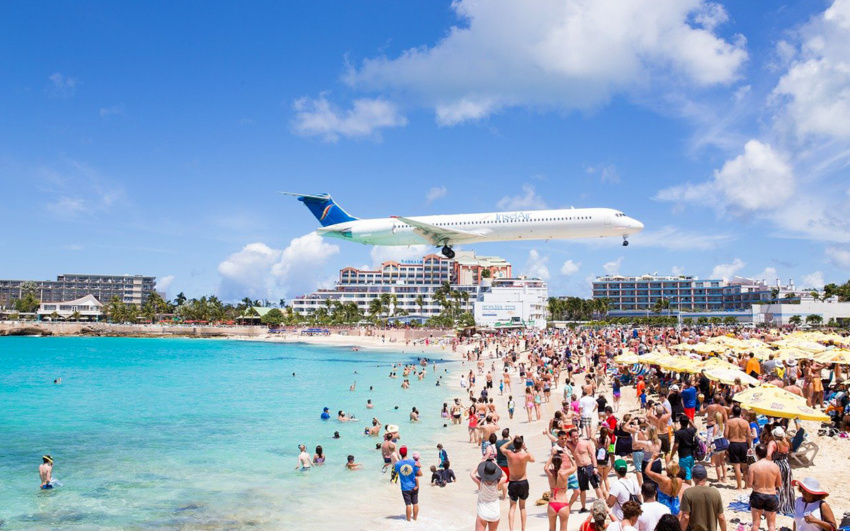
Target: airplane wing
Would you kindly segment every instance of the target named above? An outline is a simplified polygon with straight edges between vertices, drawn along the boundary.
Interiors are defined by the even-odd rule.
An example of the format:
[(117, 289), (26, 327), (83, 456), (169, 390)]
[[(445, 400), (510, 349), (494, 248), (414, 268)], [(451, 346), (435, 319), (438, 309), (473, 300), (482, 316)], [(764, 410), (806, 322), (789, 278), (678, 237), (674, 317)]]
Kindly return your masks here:
[(477, 240), (483, 236), (479, 233), (437, 226), (401, 216), (390, 216), (394, 219), (397, 219), (413, 227), (415, 232), (434, 245), (442, 245), (467, 242), (468, 241)]

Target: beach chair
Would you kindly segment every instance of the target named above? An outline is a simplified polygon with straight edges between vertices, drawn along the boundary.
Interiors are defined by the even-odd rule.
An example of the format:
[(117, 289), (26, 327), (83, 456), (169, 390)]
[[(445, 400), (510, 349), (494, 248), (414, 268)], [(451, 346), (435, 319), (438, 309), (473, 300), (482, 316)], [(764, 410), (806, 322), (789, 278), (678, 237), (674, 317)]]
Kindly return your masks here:
[(791, 447), (789, 455), (789, 459), (796, 462), (801, 466), (807, 467), (814, 464), (814, 460), (819, 450), (819, 446), (815, 442), (805, 440), (805, 429), (801, 428), (795, 434), (791, 442)]

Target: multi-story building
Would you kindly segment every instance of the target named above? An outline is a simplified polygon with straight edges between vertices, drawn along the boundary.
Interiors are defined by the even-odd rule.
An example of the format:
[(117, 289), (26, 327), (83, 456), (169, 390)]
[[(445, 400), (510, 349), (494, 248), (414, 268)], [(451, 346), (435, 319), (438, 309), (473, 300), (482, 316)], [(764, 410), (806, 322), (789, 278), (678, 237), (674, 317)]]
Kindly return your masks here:
[(76, 300), (91, 294), (101, 303), (106, 304), (116, 295), (123, 302), (141, 306), (155, 290), (156, 277), (137, 275), (98, 275), (66, 274), (58, 276), (56, 281), (0, 280), (0, 308), (8, 308), (14, 305), (14, 301), (22, 297), (28, 289), (33, 289), (41, 303), (57, 303)]
[(690, 276), (660, 276), (646, 275), (638, 277), (627, 277), (615, 275), (597, 278), (592, 287), (593, 298), (606, 298), (609, 302), (609, 311), (652, 311), (658, 299), (669, 300), (669, 310), (721, 310), (723, 305), (724, 281), (715, 279), (703, 280)]
[(370, 302), (385, 293), (395, 298), (397, 310), (403, 310), (409, 314), (427, 317), (438, 315), (443, 309), (433, 298), (435, 291), (447, 281), (454, 292), (467, 293), (459, 301), (462, 311), (472, 311), (472, 306), (478, 294), (478, 288), (483, 278), (482, 271), (489, 270), (491, 279), (511, 277), (511, 265), (502, 258), (477, 256), (472, 251), (458, 251), (452, 260), (441, 255), (429, 254), (421, 260), (409, 261), (388, 261), (381, 264), (380, 268), (372, 270), (347, 267), (341, 270), (339, 278), (332, 289), (324, 289), (292, 299), (293, 311), (305, 316), (314, 314), (319, 308), (326, 307), (327, 301), (345, 303), (354, 302), (362, 312), (368, 313)]
[(701, 280), (692, 276), (664, 276), (646, 275), (638, 277), (614, 276), (598, 277), (593, 284), (593, 299), (604, 298), (609, 301), (609, 312), (615, 314), (634, 314), (653, 311), (658, 300), (665, 299), (669, 302), (669, 311), (674, 313), (685, 312), (716, 312), (749, 310), (753, 305), (764, 304), (774, 301), (799, 300), (802, 295), (806, 295), (812, 290), (798, 290), (792, 280), (785, 287), (778, 282), (773, 287), (764, 281), (735, 276), (728, 280), (711, 279)]
[(545, 328), (547, 323), (546, 318), (548, 295), (547, 284), (541, 280), (521, 277), (499, 279), (493, 280), (491, 284), (482, 286), (474, 306), (474, 318), (477, 327), (485, 329), (523, 328)]

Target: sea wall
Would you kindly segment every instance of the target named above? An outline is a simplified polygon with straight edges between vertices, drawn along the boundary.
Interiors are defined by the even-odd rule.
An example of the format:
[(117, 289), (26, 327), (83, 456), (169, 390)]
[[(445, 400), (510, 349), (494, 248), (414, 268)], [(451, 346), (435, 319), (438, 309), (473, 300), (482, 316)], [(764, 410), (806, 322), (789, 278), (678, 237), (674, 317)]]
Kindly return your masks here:
[(200, 337), (204, 338), (221, 337), (264, 337), (269, 330), (264, 326), (250, 326), (228, 327), (184, 325), (128, 325), (101, 323), (60, 323), (38, 322), (6, 321), (0, 323), (0, 336), (19, 335), (66, 336), (143, 337)]

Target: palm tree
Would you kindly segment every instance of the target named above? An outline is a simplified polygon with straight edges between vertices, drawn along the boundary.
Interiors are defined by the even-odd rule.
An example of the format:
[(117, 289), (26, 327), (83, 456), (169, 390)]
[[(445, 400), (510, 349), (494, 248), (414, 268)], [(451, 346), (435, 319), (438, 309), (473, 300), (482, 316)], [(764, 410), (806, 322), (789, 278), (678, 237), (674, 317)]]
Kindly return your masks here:
[(79, 321), (81, 317), (81, 313), (78, 311), (74, 311), (71, 315), (70, 317), (76, 322), (78, 322)]
[(371, 299), (369, 303), (369, 312), (370, 316), (373, 320), (381, 315), (384, 309), (382, 301), (380, 297), (376, 297)]
[(469, 292), (465, 291), (461, 291), (460, 294), (461, 298), (463, 302), (464, 311), (468, 311), (468, 306), (469, 296), (470, 298)]
[(799, 315), (793, 315), (793, 316), (789, 318), (789, 324), (791, 324), (795, 326), (798, 326), (802, 324), (802, 317)]
[(823, 320), (822, 316), (817, 314), (811, 314), (806, 317), (806, 323), (811, 325), (814, 326), (818, 326), (822, 324)]
[(421, 294), (416, 297), (415, 302), (419, 308), (420, 315), (422, 315), (424, 311), (423, 309), (425, 303), (424, 299)]

